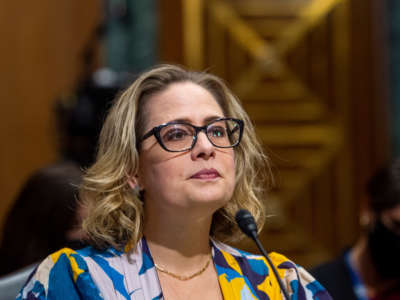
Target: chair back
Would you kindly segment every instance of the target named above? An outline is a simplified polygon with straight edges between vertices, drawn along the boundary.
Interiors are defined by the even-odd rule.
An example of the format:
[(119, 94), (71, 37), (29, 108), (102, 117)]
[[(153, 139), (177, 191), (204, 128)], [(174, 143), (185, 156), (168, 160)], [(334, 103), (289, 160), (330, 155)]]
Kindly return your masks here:
[(37, 266), (39, 264), (35, 263), (35, 264), (30, 265), (21, 269), (0, 277), (0, 300), (10, 300), (15, 299), (20, 290), (27, 280), (29, 276)]

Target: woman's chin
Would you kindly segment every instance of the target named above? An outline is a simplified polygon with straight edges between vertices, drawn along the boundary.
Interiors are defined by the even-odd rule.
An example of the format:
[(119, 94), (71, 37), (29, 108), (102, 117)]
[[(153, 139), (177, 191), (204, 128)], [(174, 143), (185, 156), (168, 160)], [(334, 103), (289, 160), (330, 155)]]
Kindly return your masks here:
[(203, 206), (207, 207), (208, 206), (213, 208), (218, 209), (222, 207), (229, 201), (230, 197), (229, 198), (226, 194), (210, 193), (201, 193), (203, 194), (193, 195), (190, 199), (191, 205), (194, 206), (198, 207), (199, 206)]

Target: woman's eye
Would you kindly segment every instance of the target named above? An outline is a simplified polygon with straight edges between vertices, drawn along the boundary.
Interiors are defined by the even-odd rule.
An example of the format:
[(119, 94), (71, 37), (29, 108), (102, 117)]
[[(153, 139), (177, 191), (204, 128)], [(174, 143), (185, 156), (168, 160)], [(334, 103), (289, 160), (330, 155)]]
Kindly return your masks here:
[(226, 135), (226, 129), (224, 127), (216, 126), (217, 127), (213, 127), (209, 129), (209, 134), (213, 137), (225, 137)]
[(165, 134), (163, 137), (164, 140), (167, 141), (178, 141), (183, 139), (187, 137), (189, 133), (184, 130), (180, 129), (172, 129), (165, 133)]

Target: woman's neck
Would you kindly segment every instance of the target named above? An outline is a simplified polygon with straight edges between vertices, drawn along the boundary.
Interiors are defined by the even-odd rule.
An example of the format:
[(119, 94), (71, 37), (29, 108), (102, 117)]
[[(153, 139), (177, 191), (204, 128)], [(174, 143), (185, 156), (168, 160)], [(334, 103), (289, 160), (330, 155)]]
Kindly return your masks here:
[(172, 272), (183, 273), (190, 273), (197, 270), (199, 265), (203, 265), (210, 257), (211, 249), (209, 237), (212, 216), (206, 217), (201, 217), (190, 215), (189, 213), (177, 215), (173, 217), (169, 217), (170, 215), (165, 213), (153, 217), (150, 213), (145, 216), (144, 234), (155, 263), (167, 269)]

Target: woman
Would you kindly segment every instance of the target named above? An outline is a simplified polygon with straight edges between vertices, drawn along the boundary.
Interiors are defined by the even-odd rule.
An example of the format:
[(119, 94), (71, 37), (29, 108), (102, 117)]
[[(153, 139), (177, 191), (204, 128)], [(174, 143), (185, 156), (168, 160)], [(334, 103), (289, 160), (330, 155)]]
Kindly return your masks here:
[[(79, 251), (64, 249), (51, 255), (44, 261), (19, 295), (19, 299), (103, 299), (283, 299), (279, 286), (264, 258), (239, 251), (223, 243), (240, 237), (241, 233), (235, 224), (234, 215), (241, 208), (249, 209), (262, 229), (265, 214), (262, 206), (264, 178), (268, 165), (249, 118), (237, 100), (223, 83), (213, 75), (187, 71), (175, 66), (164, 65), (156, 67), (140, 76), (119, 98), (111, 109), (101, 133), (97, 162), (88, 170), (81, 189), (81, 199), (86, 203), (89, 215), (83, 224), (93, 246)], [(294, 299), (331, 299), (326, 291), (303, 269), (278, 254), (272, 254), (271, 258), (288, 289)]]

